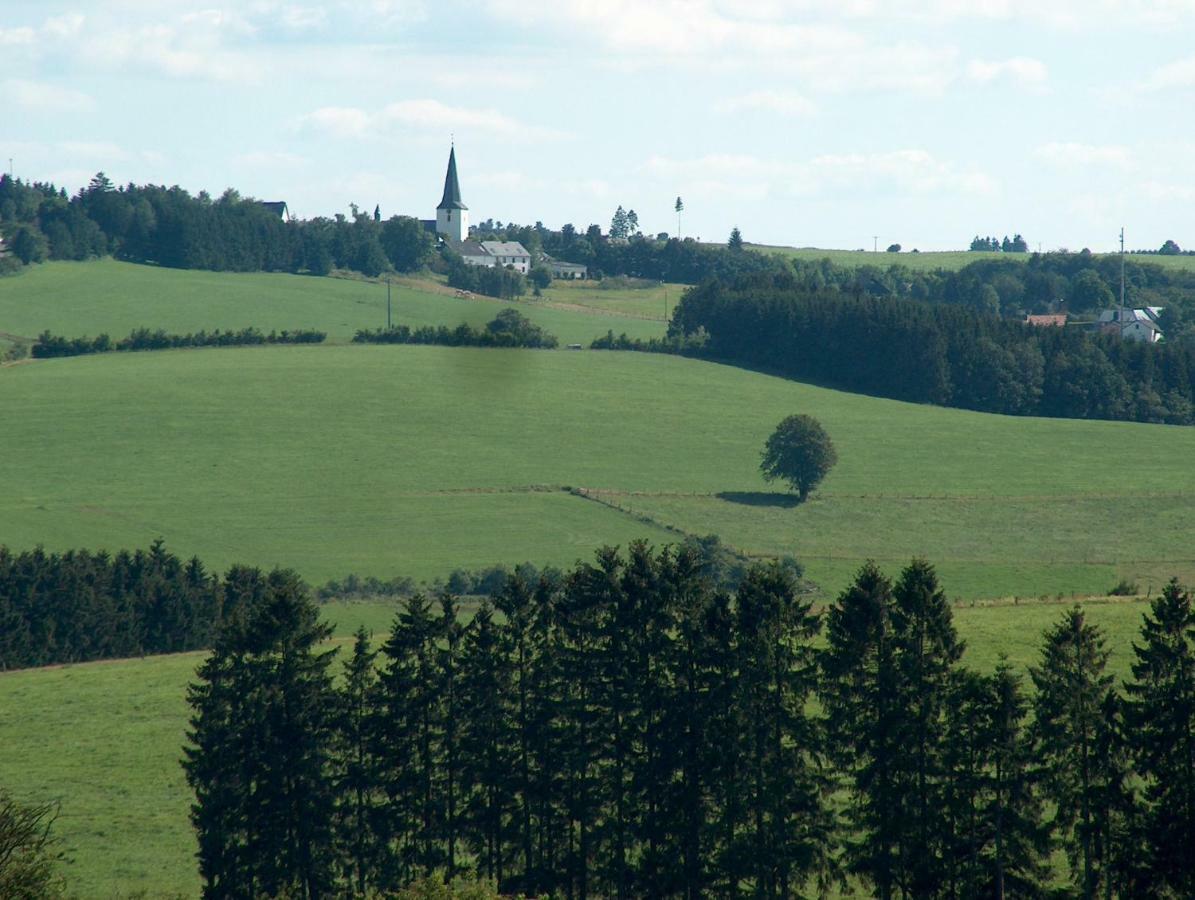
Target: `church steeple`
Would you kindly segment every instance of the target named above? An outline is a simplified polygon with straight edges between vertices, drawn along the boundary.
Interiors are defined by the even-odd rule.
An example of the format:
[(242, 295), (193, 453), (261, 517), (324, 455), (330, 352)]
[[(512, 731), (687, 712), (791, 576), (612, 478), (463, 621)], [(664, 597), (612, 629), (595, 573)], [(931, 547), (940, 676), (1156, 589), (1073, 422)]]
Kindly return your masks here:
[(467, 206), (462, 202), (455, 157), (455, 150), (453, 145), (450, 152), (442, 199), (437, 208), (441, 210), (451, 209), (468, 210)]
[(468, 207), (462, 202), (455, 157), (454, 144), (451, 148), (445, 180), (443, 195), (437, 210), (436, 221), (438, 233), (453, 241), (460, 242), (466, 240), (469, 234), (468, 217)]

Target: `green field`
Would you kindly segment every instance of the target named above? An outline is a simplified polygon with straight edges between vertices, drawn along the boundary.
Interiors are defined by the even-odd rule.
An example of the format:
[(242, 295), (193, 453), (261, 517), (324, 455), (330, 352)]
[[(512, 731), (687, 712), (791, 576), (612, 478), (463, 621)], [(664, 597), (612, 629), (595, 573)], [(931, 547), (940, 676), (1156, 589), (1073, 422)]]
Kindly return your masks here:
[[(185, 688), (203, 654), (189, 654), (0, 673), (0, 783), (28, 801), (60, 801), (61, 814), (55, 826), (70, 860), (63, 868), (71, 894), (84, 898), (107, 898), (139, 892), (148, 897), (196, 896), (200, 885), (193, 858), (195, 846), (187, 815), (190, 798), (179, 764), (187, 719)], [(965, 663), (985, 670), (993, 667), (1001, 650), (1019, 667), (1036, 661), (1041, 632), (1060, 617), (1066, 607), (1049, 602), (1024, 605), (958, 607), (954, 621), (968, 644)], [(1106, 629), (1113, 649), (1112, 670), (1126, 676), (1130, 642), (1138, 633), (1144, 602), (1087, 603), (1088, 619)], [(363, 603), (328, 606), (327, 615), (336, 623), (341, 645), (357, 624), (366, 624), (379, 638), (392, 618), (393, 606)]]
[[(971, 263), (984, 259), (1027, 260), (1031, 254), (1008, 254), (984, 251), (932, 251), (912, 253), (912, 245), (900, 253), (888, 253), (881, 251), (823, 249), (749, 244), (750, 249), (778, 254), (806, 261), (829, 259), (835, 264), (849, 268), (870, 265), (885, 268), (896, 263), (916, 271), (927, 271), (939, 269), (957, 270)], [(1164, 256), (1152, 254), (1130, 254), (1127, 259), (1137, 263), (1158, 265), (1166, 268), (1195, 270), (1195, 255)]]
[[(70, 337), (106, 332), (113, 338), (123, 336), (139, 326), (177, 333), (255, 326), (263, 331), (312, 327), (328, 332), (330, 342), (347, 342), (358, 329), (386, 326), (386, 286), (383, 282), (264, 273), (228, 273), (168, 269), (104, 260), (82, 263), (53, 263), (35, 266), (15, 276), (0, 279), (0, 332), (33, 338), (44, 330)], [(468, 323), (481, 327), (510, 303), (479, 297), (463, 300), (436, 283), (401, 278), (392, 288), (392, 321), (413, 326)], [(609, 328), (643, 338), (664, 334), (663, 323), (618, 314), (588, 315), (546, 307), (542, 302), (518, 302), (521, 311), (564, 342), (586, 344)]]
[(610, 313), (664, 321), (675, 308), (687, 286), (682, 284), (652, 283), (646, 287), (617, 287), (603, 286), (602, 282), (584, 281), (555, 281), (544, 291), (543, 301), (554, 306), (565, 308), (579, 308), (593, 312)]
[[(1002, 417), (851, 395), (694, 360), (650, 354), (360, 346), (318, 346), (173, 351), (37, 361), (0, 370), (0, 484), (0, 541), (14, 547), (142, 547), (161, 535), (172, 549), (221, 568), (233, 562), (295, 567), (314, 584), (347, 574), (432, 578), (453, 568), (522, 561), (567, 565), (602, 542), (623, 543), (639, 533), (657, 542), (677, 539), (677, 532), (713, 534), (753, 554), (794, 554), (828, 593), (836, 592), (865, 557), (893, 566), (921, 553), (940, 566), (953, 597), (1102, 593), (1123, 577), (1147, 585), (1195, 572), (1190, 511), (1195, 503), (1195, 429), (1122, 423)], [(799, 507), (761, 481), (758, 450), (777, 421), (795, 411), (819, 418), (835, 440), (841, 461), (812, 501)]]

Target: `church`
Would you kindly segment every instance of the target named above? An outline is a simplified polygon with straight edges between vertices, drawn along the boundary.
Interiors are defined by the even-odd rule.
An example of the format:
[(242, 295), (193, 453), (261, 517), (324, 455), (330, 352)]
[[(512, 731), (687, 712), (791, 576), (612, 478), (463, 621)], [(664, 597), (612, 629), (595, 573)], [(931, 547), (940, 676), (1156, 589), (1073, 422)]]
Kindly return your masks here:
[(436, 211), (436, 220), (424, 220), (425, 227), (433, 231), (454, 251), (459, 253), (466, 264), (489, 267), (508, 266), (524, 274), (530, 271), (532, 260), (529, 252), (519, 242), (484, 241), (480, 242), (469, 240), (469, 210), (462, 200), (454, 144), (450, 150), (442, 197)]

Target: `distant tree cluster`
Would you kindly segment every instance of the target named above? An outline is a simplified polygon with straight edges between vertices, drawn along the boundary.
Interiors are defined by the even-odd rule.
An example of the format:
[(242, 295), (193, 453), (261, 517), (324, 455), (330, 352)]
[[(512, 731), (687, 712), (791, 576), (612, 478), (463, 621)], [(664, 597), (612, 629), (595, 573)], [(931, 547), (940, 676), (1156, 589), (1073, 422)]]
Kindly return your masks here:
[(969, 247), (969, 251), (990, 251), (1010, 253), (1023, 253), (1028, 252), (1028, 244), (1020, 234), (1015, 234), (1011, 240), (1006, 234), (1002, 241), (994, 236), (988, 237), (975, 236)]
[(466, 619), (452, 593), (408, 598), (379, 649), (361, 630), (337, 685), (324, 641), (329, 633), (297, 579), (280, 572), (258, 580), (255, 600), (227, 619), (188, 696), (193, 710), (184, 767), (197, 799), (193, 810), (205, 896), (371, 896), (420, 880), (472, 874), (497, 882), (500, 892), (563, 896), (749, 896), (779, 898), (844, 889), (850, 876), (880, 897), (1046, 896), (1053, 881), (1051, 850), (1060, 847), (1077, 896), (1191, 896), (1195, 886), (1195, 771), (1195, 617), (1188, 592), (1172, 581), (1146, 615), (1124, 696), (1112, 686), (1103, 634), (1075, 606), (1044, 634), (1031, 697), (1006, 661), (985, 675), (960, 666), (963, 648), (932, 565), (915, 559), (893, 583), (871, 563), (820, 617), (786, 569), (751, 566), (728, 593), (712, 583), (693, 548), (655, 550), (635, 542), (624, 556), (609, 548), (558, 578), (530, 582), (514, 573)]
[(106, 334), (90, 337), (68, 338), (53, 335), (47, 331), (38, 336), (31, 349), (31, 355), (36, 358), (66, 357), (97, 353), (207, 347), (250, 346), (281, 344), (309, 344), (322, 343), (326, 337), (326, 332), (309, 329), (284, 330), (264, 333), (252, 326), (238, 331), (222, 331), (170, 334), (162, 330), (136, 329), (127, 337), (114, 341)]
[(247, 599), (240, 586), (245, 570), (234, 567), (223, 580), (208, 574), (199, 559), (184, 561), (168, 552), (159, 540), (148, 551), (122, 552), (113, 555), (76, 550), (50, 555), (40, 549), (15, 553), (0, 545), (0, 670), (111, 658), (186, 651), (208, 647), (223, 616)]
[(513, 347), (550, 349), (557, 346), (557, 339), (513, 308), (502, 311), (481, 330), (464, 322), (453, 328), (445, 326), (423, 326), (413, 329), (405, 325), (397, 325), (388, 329), (358, 330), (353, 339), (353, 343), (410, 344), (435, 344), (448, 346)]
[(442, 254), (447, 273), (447, 281), (451, 287), (502, 299), (516, 299), (527, 293), (527, 279), (522, 273), (510, 266), (480, 266), (467, 263), (457, 254), (446, 247)]
[(713, 281), (685, 293), (670, 324), (670, 335), (703, 334), (707, 338), (702, 355), (796, 378), (883, 397), (1009, 414), (1195, 424), (1195, 341), (1152, 345), (1066, 328), (1038, 328), (981, 314), (970, 309), (840, 293), (807, 291), (794, 277), (755, 277), (728, 284)]
[(0, 175), (0, 225), (15, 256), (26, 264), (49, 259), (81, 260), (110, 254), (119, 259), (190, 269), (305, 272), (324, 276), (334, 268), (353, 269), (374, 277), (387, 270), (414, 271), (426, 266), (434, 250), (434, 239), (417, 219), (396, 216), (385, 221), (353, 207), (351, 216), (285, 221), (269, 208), (230, 189), (215, 200), (205, 192), (193, 196), (181, 188), (146, 185), (116, 186), (101, 172), (73, 198), (51, 184), (27, 183)]

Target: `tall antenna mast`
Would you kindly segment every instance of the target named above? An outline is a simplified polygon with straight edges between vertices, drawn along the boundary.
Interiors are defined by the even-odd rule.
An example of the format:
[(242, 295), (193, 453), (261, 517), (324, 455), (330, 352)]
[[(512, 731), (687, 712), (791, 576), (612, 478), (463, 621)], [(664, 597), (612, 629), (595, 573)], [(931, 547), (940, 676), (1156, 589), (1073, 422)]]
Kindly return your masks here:
[(1123, 320), (1124, 316), (1125, 302), (1125, 246), (1124, 229), (1122, 225), (1120, 233), (1120, 300), (1121, 314), (1120, 318)]

